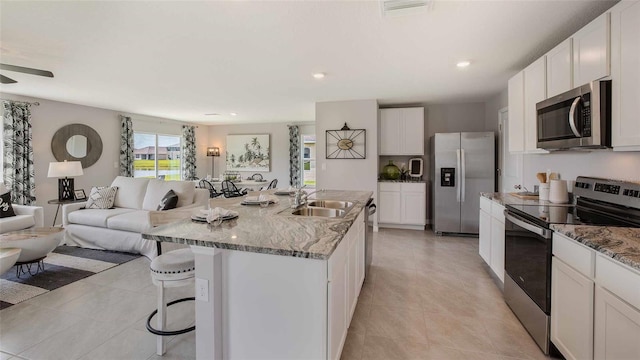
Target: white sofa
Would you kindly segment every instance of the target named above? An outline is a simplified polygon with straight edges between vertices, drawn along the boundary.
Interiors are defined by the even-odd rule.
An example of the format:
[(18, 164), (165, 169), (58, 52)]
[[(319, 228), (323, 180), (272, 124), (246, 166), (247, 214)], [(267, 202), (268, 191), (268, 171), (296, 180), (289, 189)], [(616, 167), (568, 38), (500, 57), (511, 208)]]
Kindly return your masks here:
[[(66, 204), (62, 208), (62, 221), (65, 229), (64, 244), (96, 249), (102, 249), (143, 254), (152, 260), (157, 255), (156, 242), (142, 239), (141, 233), (151, 228), (150, 214), (155, 211), (161, 200), (169, 190), (173, 190), (178, 196), (178, 203), (176, 208), (164, 212), (183, 211), (190, 208), (197, 209), (206, 205), (209, 198), (208, 189), (195, 189), (195, 183), (191, 181), (163, 181), (155, 179), (139, 178), (131, 178), (119, 176), (110, 185), (118, 187), (115, 198), (114, 208), (108, 209), (85, 209), (86, 202)], [(163, 252), (166, 250), (163, 244)]]
[(28, 229), (34, 227), (44, 227), (44, 217), (43, 208), (38, 206), (34, 206), (11, 204), (16, 216), (13, 216), (4, 218), (0, 218), (0, 234), (19, 230)]

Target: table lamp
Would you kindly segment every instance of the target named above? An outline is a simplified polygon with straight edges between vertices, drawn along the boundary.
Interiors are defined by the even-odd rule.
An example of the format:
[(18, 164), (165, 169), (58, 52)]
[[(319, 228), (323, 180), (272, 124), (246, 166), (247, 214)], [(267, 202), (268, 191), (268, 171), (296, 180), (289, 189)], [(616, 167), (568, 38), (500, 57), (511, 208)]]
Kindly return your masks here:
[(74, 179), (68, 177), (83, 175), (83, 170), (80, 161), (65, 161), (63, 162), (50, 162), (48, 172), (48, 178), (58, 178), (58, 201), (69, 200), (74, 200)]
[(207, 156), (213, 157), (212, 158), (212, 173), (211, 171), (212, 177), (216, 178), (215, 177), (214, 167), (215, 161), (215, 157), (219, 157), (220, 155), (220, 151), (219, 147), (208, 147), (207, 150)]

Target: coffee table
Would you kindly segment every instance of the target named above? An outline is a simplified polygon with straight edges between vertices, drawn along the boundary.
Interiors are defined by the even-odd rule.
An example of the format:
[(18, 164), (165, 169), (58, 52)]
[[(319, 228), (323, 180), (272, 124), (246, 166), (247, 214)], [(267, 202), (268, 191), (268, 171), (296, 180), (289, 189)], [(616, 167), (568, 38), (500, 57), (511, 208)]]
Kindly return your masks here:
[(10, 269), (16, 262), (21, 252), (21, 249), (13, 248), (0, 248), (0, 275)]
[[(34, 275), (40, 271), (44, 271), (44, 258), (61, 243), (65, 229), (58, 227), (37, 227), (28, 229), (16, 231), (0, 234), (0, 248), (17, 248), (22, 250), (16, 262), (17, 267), (15, 272), (17, 277), (28, 272), (29, 274)], [(32, 267), (35, 263), (37, 267), (32, 274)]]

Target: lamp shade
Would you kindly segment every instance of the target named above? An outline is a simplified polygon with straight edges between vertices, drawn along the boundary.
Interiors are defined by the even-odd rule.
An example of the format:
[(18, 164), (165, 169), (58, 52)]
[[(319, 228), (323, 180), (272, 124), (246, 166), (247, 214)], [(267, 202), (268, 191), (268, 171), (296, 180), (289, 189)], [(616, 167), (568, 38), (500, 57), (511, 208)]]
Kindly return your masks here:
[(66, 161), (62, 162), (52, 162), (49, 164), (48, 175), (49, 178), (58, 178), (78, 176), (83, 175), (83, 170), (80, 161)]
[(207, 150), (207, 156), (220, 156), (220, 151), (219, 147), (208, 147)]

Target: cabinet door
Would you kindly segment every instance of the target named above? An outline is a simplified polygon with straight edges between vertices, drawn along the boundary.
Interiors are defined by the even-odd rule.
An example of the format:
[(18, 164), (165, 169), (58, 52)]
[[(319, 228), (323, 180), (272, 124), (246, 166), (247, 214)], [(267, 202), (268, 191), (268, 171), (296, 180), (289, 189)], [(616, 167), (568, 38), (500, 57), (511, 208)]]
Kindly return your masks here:
[(573, 74), (572, 63), (572, 39), (570, 38), (561, 43), (553, 49), (546, 55), (547, 59), (546, 80), (547, 84), (547, 97), (549, 98), (567, 91), (571, 90), (573, 86), (572, 78)]
[(637, 120), (640, 113), (640, 65), (640, 42), (637, 37), (640, 32), (640, 1), (623, 1), (611, 9), (611, 39), (612, 43), (611, 56), (612, 94), (612, 145), (617, 150), (625, 150), (625, 147), (629, 150), (640, 150), (640, 121)]
[(426, 225), (426, 199), (425, 192), (417, 192), (403, 191), (401, 204), (402, 208), (401, 215), (401, 221), (403, 224), (418, 225)]
[(380, 112), (380, 155), (401, 155), (401, 142), (400, 144), (401, 133), (402, 109), (382, 109)]
[(573, 60), (574, 82), (575, 87), (581, 86), (587, 83), (610, 75), (610, 44), (609, 40), (610, 30), (610, 16), (608, 12), (603, 14), (584, 27), (572, 36), (573, 40)]
[(358, 224), (354, 224), (349, 231), (351, 235), (349, 239), (348, 264), (348, 274), (347, 278), (348, 294), (347, 298), (348, 310), (347, 325), (349, 324), (354, 313), (358, 297), (358, 287), (357, 283), (358, 279), (358, 270), (357, 235), (356, 229)]
[(543, 56), (527, 67), (524, 71), (524, 129), (525, 153), (546, 153), (546, 151), (537, 148), (537, 121), (536, 104), (546, 98), (546, 57)]
[(377, 211), (379, 215), (379, 223), (393, 223), (397, 224), (401, 223), (401, 197), (400, 192), (390, 192), (383, 191), (379, 192), (378, 205)]
[(508, 103), (509, 123), (508, 130), (509, 152), (513, 152), (520, 153), (524, 151), (524, 72), (521, 71), (510, 79), (508, 83)]
[(424, 108), (420, 107), (415, 108), (408, 108), (402, 109), (402, 123), (400, 143), (402, 153), (408, 155), (424, 155)]
[(329, 358), (335, 360), (340, 358), (341, 353), (344, 343), (348, 326), (348, 260), (348, 238), (351, 233), (347, 233), (332, 255), (328, 262), (328, 273), (329, 277), (328, 290), (328, 350)]
[(504, 282), (505, 246), (505, 230), (504, 217), (500, 220), (492, 216), (491, 221), (491, 268), (501, 281)]
[(491, 216), (486, 212), (480, 209), (479, 216), (479, 253), (483, 260), (490, 266), (491, 264)]
[[(364, 224), (364, 220), (362, 220), (362, 225), (357, 235), (357, 259), (357, 284), (358, 290), (357, 292), (359, 296), (365, 277), (365, 256), (366, 258), (365, 249), (365, 233), (367, 230), (366, 228), (369, 224)], [(362, 211), (369, 211), (366, 208)]]
[(565, 357), (567, 359), (593, 359), (593, 314), (594, 282), (578, 272), (554, 256), (552, 260), (551, 299), (551, 340)]
[(640, 310), (636, 309), (601, 287), (596, 285), (595, 290), (595, 320), (594, 343), (594, 357), (597, 359), (640, 359)]

